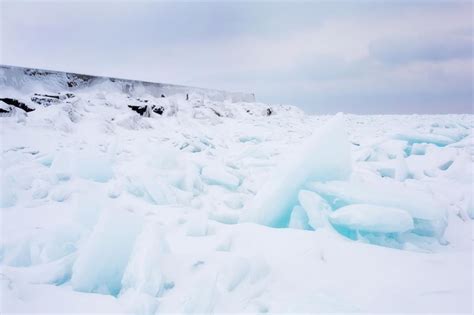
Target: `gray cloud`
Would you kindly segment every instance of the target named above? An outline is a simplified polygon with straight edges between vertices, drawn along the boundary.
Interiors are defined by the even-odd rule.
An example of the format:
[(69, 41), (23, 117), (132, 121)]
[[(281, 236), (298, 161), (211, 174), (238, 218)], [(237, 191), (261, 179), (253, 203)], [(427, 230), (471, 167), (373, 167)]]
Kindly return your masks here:
[(390, 64), (397, 64), (421, 61), (441, 61), (455, 59), (472, 59), (474, 42), (472, 37), (453, 34), (430, 34), (428, 35), (408, 36), (400, 38), (385, 38), (372, 42), (369, 47), (371, 56), (380, 61)]

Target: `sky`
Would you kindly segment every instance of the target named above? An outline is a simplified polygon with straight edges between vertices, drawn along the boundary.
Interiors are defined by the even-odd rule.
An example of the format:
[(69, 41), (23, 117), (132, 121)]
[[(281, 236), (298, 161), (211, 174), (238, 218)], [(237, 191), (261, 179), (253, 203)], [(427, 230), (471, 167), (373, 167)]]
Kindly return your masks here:
[(328, 113), (343, 112), (363, 114), (423, 113), (473, 113), (473, 2), (457, 0), (394, 0), (278, 1), (185, 1), (44, 1), (0, 0), (0, 63), (4, 64), (158, 82), (255, 93), (258, 101), (274, 104), (295, 104), (310, 113)]

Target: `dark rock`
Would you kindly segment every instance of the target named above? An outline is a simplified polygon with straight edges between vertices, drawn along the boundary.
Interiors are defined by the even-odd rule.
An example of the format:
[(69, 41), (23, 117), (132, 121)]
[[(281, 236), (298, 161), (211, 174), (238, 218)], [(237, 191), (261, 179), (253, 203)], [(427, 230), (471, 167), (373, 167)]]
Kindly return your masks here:
[(23, 110), (26, 112), (30, 112), (36, 110), (33, 108), (31, 108), (26, 105), (26, 104), (19, 101), (15, 99), (9, 98), (0, 98), (0, 101), (2, 101), (7, 104), (18, 108)]
[(142, 116), (144, 115), (147, 110), (147, 106), (145, 105), (146, 106), (132, 105), (128, 105), (128, 107)]
[(272, 114), (273, 112), (271, 108), (267, 108), (266, 112), (267, 116), (273, 115)]
[(0, 114), (9, 113), (12, 111), (12, 106), (11, 108), (10, 106), (8, 110), (3, 110), (5, 109), (0, 108)]
[(129, 108), (136, 112), (140, 115), (146, 117), (150, 117), (150, 110), (157, 114), (161, 115), (164, 113), (165, 109), (163, 106), (157, 107), (155, 105), (151, 105), (149, 108), (149, 105), (128, 105)]
[(44, 95), (35, 93), (35, 96), (31, 97), (31, 101), (44, 106), (49, 106), (60, 102), (60, 97), (56, 95)]
[(59, 100), (60, 98), (60, 96), (58, 95), (54, 95), (40, 94), (36, 93), (33, 95), (46, 97), (50, 98), (54, 98)]
[(211, 109), (218, 117), (222, 117), (222, 116), (219, 112), (212, 108)]
[(73, 88), (73, 87), (84, 86), (90, 83), (94, 78), (93, 76), (77, 74), (69, 73), (66, 74), (67, 79), (67, 83), (68, 87)]
[(24, 72), (26, 75), (38, 77), (36, 76), (45, 76), (53, 74), (52, 72), (44, 70), (32, 69), (24, 69)]
[(157, 114), (161, 115), (163, 114), (165, 109), (164, 108), (163, 106), (157, 107), (154, 105), (152, 107), (153, 112), (157, 113)]

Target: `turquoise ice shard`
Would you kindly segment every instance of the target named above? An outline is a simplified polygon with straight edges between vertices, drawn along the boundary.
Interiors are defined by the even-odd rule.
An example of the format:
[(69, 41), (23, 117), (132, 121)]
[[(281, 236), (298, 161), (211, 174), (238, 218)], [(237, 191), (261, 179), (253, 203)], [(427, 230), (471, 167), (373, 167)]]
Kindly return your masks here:
[(297, 202), (299, 191), (307, 181), (345, 180), (351, 175), (350, 145), (347, 135), (343, 113), (339, 113), (323, 126), (315, 130), (313, 134), (288, 158), (287, 162), (277, 168), (273, 175), (257, 194), (251, 203), (246, 208), (241, 218), (241, 222), (253, 222), (274, 227), (284, 227), (288, 225), (292, 209)]

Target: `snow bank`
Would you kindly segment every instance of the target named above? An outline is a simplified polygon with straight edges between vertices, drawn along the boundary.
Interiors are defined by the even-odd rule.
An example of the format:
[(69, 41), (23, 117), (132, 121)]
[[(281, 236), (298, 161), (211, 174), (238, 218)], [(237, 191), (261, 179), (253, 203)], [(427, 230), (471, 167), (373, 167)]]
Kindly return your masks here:
[(188, 216), (186, 235), (191, 236), (204, 236), (207, 234), (208, 226), (208, 218), (207, 214), (201, 211), (197, 211), (196, 213), (192, 213), (192, 214)]
[(297, 201), (298, 192), (308, 180), (315, 180), (322, 181), (347, 179), (351, 172), (350, 147), (346, 132), (343, 114), (338, 114), (324, 126), (316, 130), (306, 142), (288, 158), (288, 162), (274, 170), (272, 176), (257, 194), (251, 203), (245, 210), (241, 218), (241, 222), (253, 222), (274, 227), (287, 227), (291, 212)]

